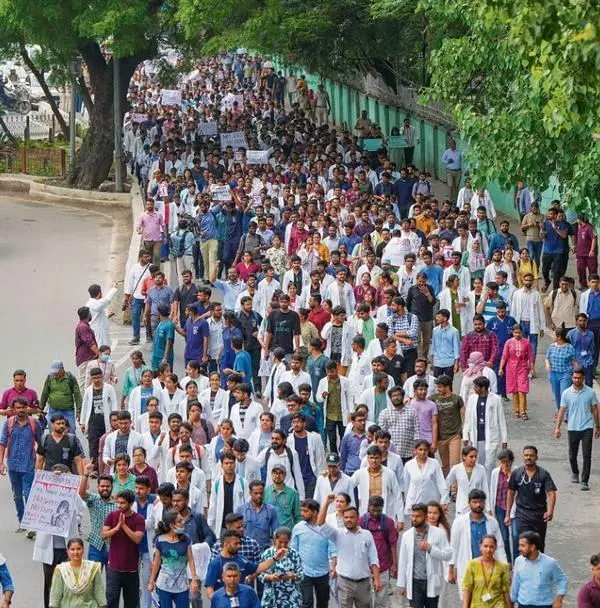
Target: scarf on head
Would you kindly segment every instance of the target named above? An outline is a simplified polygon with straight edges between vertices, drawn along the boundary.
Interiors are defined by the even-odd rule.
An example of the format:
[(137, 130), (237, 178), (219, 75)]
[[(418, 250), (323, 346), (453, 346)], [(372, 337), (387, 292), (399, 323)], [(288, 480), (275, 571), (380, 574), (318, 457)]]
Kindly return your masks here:
[(77, 574), (69, 562), (60, 563), (57, 567), (65, 585), (73, 595), (81, 595), (90, 589), (96, 575), (100, 571), (101, 563), (87, 560), (82, 560), (82, 564)]
[(470, 378), (473, 378), (481, 376), (484, 368), (486, 367), (486, 362), (484, 357), (482, 353), (476, 351), (471, 353), (468, 359), (468, 368), (464, 371), (463, 376)]

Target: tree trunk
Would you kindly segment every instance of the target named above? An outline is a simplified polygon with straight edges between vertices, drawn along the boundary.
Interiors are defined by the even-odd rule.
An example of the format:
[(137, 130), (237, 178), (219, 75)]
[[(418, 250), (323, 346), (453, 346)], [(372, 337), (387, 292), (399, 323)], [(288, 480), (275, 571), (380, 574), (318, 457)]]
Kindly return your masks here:
[[(94, 42), (79, 49), (88, 68), (91, 87), (95, 94), (93, 107), (89, 119), (89, 128), (69, 170), (68, 183), (72, 186), (84, 189), (96, 189), (107, 179), (113, 162), (114, 142), (113, 107), (113, 61), (106, 62), (99, 48)], [(145, 57), (133, 56), (120, 59), (121, 122), (126, 109), (126, 97), (130, 80), (136, 67)]]
[(5, 122), (3, 117), (0, 115), (0, 127), (5, 134), (7, 138), (13, 145), (17, 145), (17, 141), (8, 128)]
[(45, 95), (53, 113), (66, 139), (69, 140), (69, 128), (54, 99), (42, 73), (37, 68), (30, 57), (24, 42), (20, 42), (20, 54), (24, 61), (38, 81)]

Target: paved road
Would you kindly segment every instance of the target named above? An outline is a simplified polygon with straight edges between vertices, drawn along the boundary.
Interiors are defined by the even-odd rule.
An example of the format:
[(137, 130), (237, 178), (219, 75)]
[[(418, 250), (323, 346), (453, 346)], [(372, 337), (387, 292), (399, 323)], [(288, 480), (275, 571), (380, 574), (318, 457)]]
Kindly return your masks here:
[[(4, 347), (0, 353), (2, 386), (9, 386), (12, 368), (23, 365), (30, 369), (31, 386), (39, 386), (45, 375), (49, 360), (61, 356), (69, 366), (73, 364), (72, 339), (76, 308), (85, 297), (87, 285), (106, 272), (102, 262), (108, 249), (109, 230), (98, 217), (75, 211), (27, 203), (19, 204), (0, 198), (0, 269), (8, 280), (6, 293), (16, 294), (15, 301), (2, 307), (0, 330)], [(535, 443), (540, 450), (540, 465), (549, 469), (558, 485), (558, 503), (554, 522), (550, 523), (547, 546), (548, 553), (558, 557), (571, 579), (571, 588), (565, 607), (576, 607), (575, 595), (580, 584), (588, 578), (588, 557), (597, 550), (600, 531), (599, 497), (600, 491), (600, 442), (596, 442), (590, 493), (582, 493), (577, 486), (570, 484), (566, 439), (556, 440), (552, 437), (553, 407), (548, 383), (543, 375), (532, 384), (529, 408), (531, 419), (528, 423), (513, 421), (510, 403), (505, 406), (509, 431), (509, 444), (519, 457), (524, 444)], [(8, 557), (19, 590), (15, 606), (40, 606), (42, 585), (41, 565), (31, 563), (32, 542), (14, 535), (14, 512), (8, 481), (0, 479), (0, 497), (7, 516), (0, 523), (0, 551)], [(125, 345), (131, 330), (113, 325), (113, 344), (118, 347), (118, 358), (126, 358), (129, 348)], [(177, 336), (175, 372), (183, 372), (182, 339)], [(455, 590), (451, 589), (443, 608), (458, 608)], [(544, 352), (549, 340), (543, 339), (539, 353)], [(542, 371), (544, 363), (539, 357), (537, 368)], [(393, 605), (403, 605), (397, 596)], [(59, 243), (56, 233), (62, 235)]]

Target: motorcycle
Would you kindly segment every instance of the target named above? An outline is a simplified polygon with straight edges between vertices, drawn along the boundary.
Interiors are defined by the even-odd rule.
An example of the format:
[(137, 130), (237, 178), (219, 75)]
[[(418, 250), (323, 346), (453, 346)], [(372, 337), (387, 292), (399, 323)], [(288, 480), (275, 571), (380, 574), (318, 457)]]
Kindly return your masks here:
[(4, 87), (0, 88), (0, 102), (7, 111), (12, 111), (21, 114), (28, 114), (32, 109), (32, 105), (29, 99), (29, 95), (24, 87), (14, 87), (13, 90), (9, 90)]

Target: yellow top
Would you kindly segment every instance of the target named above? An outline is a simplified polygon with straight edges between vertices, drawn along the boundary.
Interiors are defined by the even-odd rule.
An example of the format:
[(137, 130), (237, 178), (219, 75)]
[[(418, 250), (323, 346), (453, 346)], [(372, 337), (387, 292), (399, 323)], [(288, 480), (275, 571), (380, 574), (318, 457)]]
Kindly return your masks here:
[[(505, 594), (510, 590), (510, 573), (508, 564), (496, 560), (492, 570), (485, 569), (479, 558), (470, 561), (467, 565), (462, 584), (463, 590), (472, 592), (470, 608), (506, 608)], [(483, 598), (488, 593), (491, 597), (484, 601)]]

